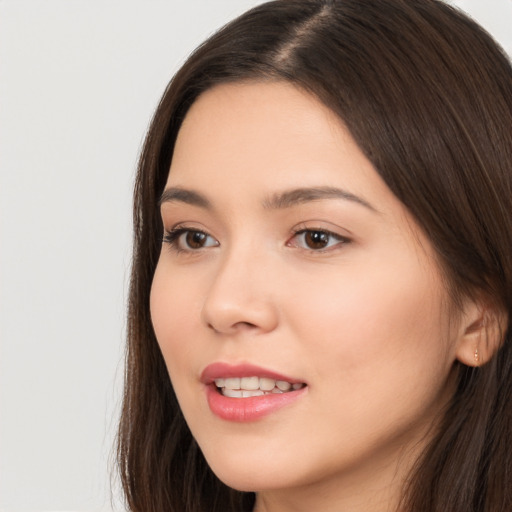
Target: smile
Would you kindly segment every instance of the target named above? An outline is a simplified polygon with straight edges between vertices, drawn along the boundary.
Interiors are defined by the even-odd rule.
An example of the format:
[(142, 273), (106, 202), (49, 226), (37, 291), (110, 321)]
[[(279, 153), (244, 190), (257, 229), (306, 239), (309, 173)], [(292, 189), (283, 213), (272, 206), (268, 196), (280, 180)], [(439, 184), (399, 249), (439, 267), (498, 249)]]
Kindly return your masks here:
[(304, 396), (309, 388), (305, 382), (263, 368), (248, 364), (231, 365), (224, 363), (213, 363), (205, 368), (201, 375), (201, 381), (203, 382), (207, 401), (210, 411), (217, 417), (230, 422), (250, 422), (258, 420), (283, 408), (291, 405)]
[(283, 380), (278, 380), (266, 377), (250, 376), (252, 377), (239, 377), (217, 378), (214, 381), (217, 388), (223, 396), (234, 398), (246, 398), (274, 394), (280, 394), (289, 392), (293, 390), (298, 390), (306, 385), (302, 383), (293, 383)]

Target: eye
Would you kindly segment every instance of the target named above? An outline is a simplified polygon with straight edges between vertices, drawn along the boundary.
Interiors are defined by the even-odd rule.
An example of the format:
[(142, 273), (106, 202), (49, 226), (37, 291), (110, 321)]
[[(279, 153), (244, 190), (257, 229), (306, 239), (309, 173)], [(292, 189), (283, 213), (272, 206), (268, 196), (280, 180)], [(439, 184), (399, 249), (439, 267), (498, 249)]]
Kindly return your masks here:
[(320, 251), (328, 249), (335, 246), (345, 244), (350, 242), (350, 240), (340, 235), (326, 230), (316, 229), (302, 229), (304, 230), (297, 231), (288, 244), (291, 246), (316, 251)]
[(163, 242), (168, 244), (178, 251), (193, 251), (205, 248), (218, 246), (219, 242), (206, 232), (200, 230), (183, 228), (178, 227), (168, 231), (167, 231), (164, 237)]

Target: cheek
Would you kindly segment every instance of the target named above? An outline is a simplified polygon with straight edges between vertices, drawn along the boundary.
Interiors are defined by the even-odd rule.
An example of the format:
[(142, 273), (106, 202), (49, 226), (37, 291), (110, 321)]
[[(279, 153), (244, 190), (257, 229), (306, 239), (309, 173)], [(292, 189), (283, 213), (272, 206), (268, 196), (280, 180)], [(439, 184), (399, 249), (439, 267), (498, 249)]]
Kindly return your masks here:
[(169, 268), (161, 258), (156, 269), (151, 289), (150, 300), (150, 310), (151, 318), (156, 337), (159, 344), (171, 376), (182, 367), (182, 363), (186, 358), (192, 348), (189, 343), (182, 343), (183, 339), (190, 340), (194, 337), (187, 335), (191, 330), (190, 318), (194, 315), (194, 309), (199, 309), (199, 304), (197, 298), (197, 287), (194, 282), (190, 282), (190, 276), (185, 281), (178, 271)]
[(441, 304), (442, 293), (436, 282), (414, 268), (403, 267), (401, 273), (367, 272), (363, 274), (339, 274), (337, 278), (310, 286), (307, 301), (295, 303), (293, 335), (303, 347), (303, 360), (307, 362), (307, 374), (312, 376), (311, 395), (315, 397), (318, 408), (328, 415), (332, 424), (343, 425), (343, 438), (335, 437), (333, 442), (343, 453), (376, 446), (389, 437), (411, 436), (434, 418), (452, 391), (447, 380), (454, 360), (447, 349), (450, 335)]
[(351, 387), (358, 383), (363, 387), (378, 378), (398, 380), (392, 373), (397, 372), (404, 380), (420, 373), (429, 374), (437, 368), (443, 371), (449, 366), (446, 360), (450, 336), (446, 318), (441, 304), (443, 292), (437, 280), (416, 265), (401, 265), (395, 268), (381, 265), (365, 266), (365, 272), (356, 271), (332, 273), (329, 280), (304, 283), (308, 290), (307, 300), (295, 303), (294, 322), (296, 336), (312, 346), (312, 361), (316, 361), (315, 367), (319, 370), (328, 366), (333, 374), (340, 374), (338, 369), (343, 368), (342, 376)]

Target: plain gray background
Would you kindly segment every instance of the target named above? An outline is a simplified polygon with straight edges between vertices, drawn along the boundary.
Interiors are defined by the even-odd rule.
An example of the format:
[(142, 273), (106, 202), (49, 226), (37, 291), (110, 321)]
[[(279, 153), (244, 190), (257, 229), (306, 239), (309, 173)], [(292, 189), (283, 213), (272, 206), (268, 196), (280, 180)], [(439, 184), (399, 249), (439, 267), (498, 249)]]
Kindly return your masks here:
[[(131, 193), (137, 156), (149, 119), (167, 82), (193, 48), (225, 22), (261, 1), (255, 0), (126, 0), (117, 2), (93, 0), (0, 0), (0, 479), (0, 509), (4, 511), (111, 511), (109, 468), (121, 393), (126, 298), (130, 260), (131, 224)], [(462, 0), (454, 1), (484, 25), (512, 55), (512, 0)], [(114, 505), (118, 495), (114, 485)]]

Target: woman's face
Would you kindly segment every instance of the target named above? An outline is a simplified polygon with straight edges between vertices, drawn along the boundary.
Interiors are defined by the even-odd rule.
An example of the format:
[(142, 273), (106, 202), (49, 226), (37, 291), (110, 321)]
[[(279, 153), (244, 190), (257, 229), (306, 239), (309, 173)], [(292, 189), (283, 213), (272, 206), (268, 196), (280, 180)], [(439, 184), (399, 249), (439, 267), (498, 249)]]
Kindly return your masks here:
[(259, 491), (311, 489), (315, 484), (334, 489), (356, 489), (362, 481), (384, 489), (416, 455), (428, 437), (427, 430), (452, 394), (452, 371), (460, 325), (448, 319), (446, 293), (429, 243), (396, 197), (389, 190), (338, 119), (316, 99), (286, 83), (224, 84), (204, 93), (191, 108), (179, 133), (161, 208), (165, 234), (151, 292), (151, 319), (177, 396), (188, 425), (214, 472), (227, 484), (238, 489)]

